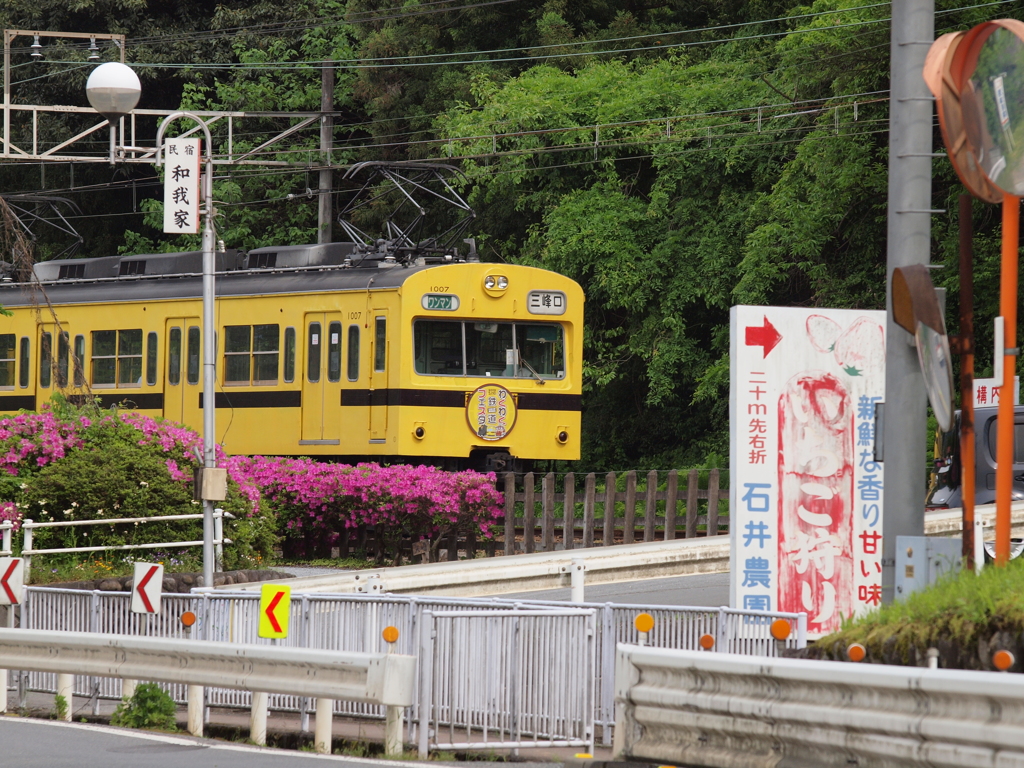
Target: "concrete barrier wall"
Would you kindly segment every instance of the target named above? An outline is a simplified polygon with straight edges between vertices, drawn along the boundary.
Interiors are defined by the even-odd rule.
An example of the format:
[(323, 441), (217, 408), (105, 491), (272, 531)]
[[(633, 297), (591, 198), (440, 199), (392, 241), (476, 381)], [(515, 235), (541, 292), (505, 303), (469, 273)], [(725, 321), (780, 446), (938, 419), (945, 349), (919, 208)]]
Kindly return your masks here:
[(716, 653), (663, 650), (620, 644), (617, 650), (615, 681), (616, 702), (615, 759), (633, 759), (712, 768), (892, 768), (914, 766), (933, 768), (1024, 768), (1024, 676), (1010, 674), (783, 659), (758, 659)]

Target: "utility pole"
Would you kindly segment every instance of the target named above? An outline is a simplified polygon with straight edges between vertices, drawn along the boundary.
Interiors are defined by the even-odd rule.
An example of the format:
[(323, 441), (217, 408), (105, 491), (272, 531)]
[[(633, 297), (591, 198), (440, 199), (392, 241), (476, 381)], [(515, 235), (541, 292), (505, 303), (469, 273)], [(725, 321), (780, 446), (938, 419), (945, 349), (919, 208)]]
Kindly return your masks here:
[(924, 382), (911, 336), (893, 321), (891, 281), (894, 269), (930, 262), (930, 217), (939, 212), (931, 209), (933, 99), (923, 79), (924, 61), (934, 37), (934, 0), (893, 0), (892, 7), (887, 252), (887, 308), (886, 379), (884, 416), (881, 436), (885, 474), (883, 497), (883, 602), (891, 602), (894, 596), (896, 537), (902, 535), (923, 536), (926, 457), (927, 400)]
[(321, 161), (324, 165), (319, 174), (318, 244), (332, 243), (333, 195), (333, 177), (331, 153), (333, 148), (333, 118), (329, 113), (333, 112), (333, 96), (335, 76), (333, 62), (324, 61), (322, 67), (322, 88), (320, 138)]

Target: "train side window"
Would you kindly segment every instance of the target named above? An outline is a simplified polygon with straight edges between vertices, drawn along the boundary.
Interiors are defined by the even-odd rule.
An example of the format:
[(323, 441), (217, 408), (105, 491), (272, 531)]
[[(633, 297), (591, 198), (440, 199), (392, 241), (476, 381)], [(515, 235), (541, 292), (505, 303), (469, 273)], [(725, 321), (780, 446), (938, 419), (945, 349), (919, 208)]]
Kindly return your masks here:
[(118, 386), (141, 386), (142, 380), (143, 345), (141, 329), (118, 331), (118, 377), (117, 382)]
[(250, 380), (251, 329), (251, 326), (225, 326), (225, 368), (224, 380), (225, 384), (248, 385)]
[(315, 383), (320, 381), (321, 349), (320, 341), (321, 337), (321, 324), (318, 322), (310, 322), (308, 328), (307, 363), (307, 377), (310, 383)]
[(328, 380), (331, 382), (338, 382), (341, 377), (341, 322), (330, 322), (329, 327), (328, 350)]
[(19, 385), (23, 388), (27, 388), (29, 384), (30, 372), (30, 342), (29, 337), (22, 337), (20, 347)]
[(178, 385), (180, 382), (181, 370), (181, 356), (182, 334), (181, 329), (173, 326), (170, 330), (168, 344), (168, 383), (172, 385)]
[(280, 330), (278, 324), (253, 325), (253, 385), (274, 385), (278, 384), (280, 340)]
[(349, 381), (358, 381), (359, 375), (360, 327), (356, 323), (349, 326), (348, 335), (348, 348), (347, 371), (347, 377)]
[(374, 372), (384, 372), (386, 367), (386, 317), (380, 316), (375, 317)]
[(0, 389), (14, 389), (15, 383), (16, 354), (17, 346), (17, 338), (16, 334), (0, 334)]
[(84, 335), (76, 335), (74, 342), (73, 371), (74, 383), (75, 387), (82, 387), (85, 383), (84, 367), (85, 349), (85, 339)]
[(284, 371), (283, 378), (286, 383), (293, 383), (295, 376), (296, 348), (296, 330), (292, 327), (285, 328), (284, 341)]
[(51, 383), (52, 365), (51, 353), (52, 345), (52, 335), (48, 332), (41, 333), (40, 358), (40, 368), (39, 372), (40, 386), (44, 388), (49, 388)]
[(114, 386), (116, 381), (116, 331), (93, 331), (92, 336), (92, 355), (91, 359), (92, 379), (92, 385), (97, 387), (108, 386)]
[[(1014, 425), (1014, 464), (1024, 464), (1024, 423), (1016, 422)], [(992, 418), (988, 425), (988, 433), (989, 451), (995, 463), (997, 461), (997, 450), (998, 418)]]
[(195, 326), (188, 327), (187, 342), (187, 354), (186, 363), (188, 384), (194, 385), (199, 383), (201, 366), (200, 362), (201, 336), (199, 327)]
[(69, 364), (69, 338), (66, 332), (60, 331), (58, 338), (57, 377), (57, 387), (64, 388), (68, 386)]
[(150, 386), (155, 386), (157, 377), (157, 351), (158, 337), (156, 332), (149, 332), (147, 336), (146, 361), (146, 383)]

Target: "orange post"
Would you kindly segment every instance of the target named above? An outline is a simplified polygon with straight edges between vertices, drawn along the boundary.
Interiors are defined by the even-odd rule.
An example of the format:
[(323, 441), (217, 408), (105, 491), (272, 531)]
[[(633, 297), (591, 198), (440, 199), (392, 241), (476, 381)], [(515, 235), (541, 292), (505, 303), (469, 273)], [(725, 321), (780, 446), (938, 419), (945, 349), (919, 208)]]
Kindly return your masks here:
[(1014, 404), (1013, 389), (1016, 364), (1016, 335), (1017, 313), (1020, 198), (1005, 193), (1003, 200), (1000, 311), (1003, 318), (1005, 351), (995, 350), (996, 355), (1003, 353), (1003, 376), (998, 415), (996, 489), (996, 517), (995, 540), (996, 566), (1006, 566), (1010, 556), (1011, 516), (1014, 446)]
[(961, 441), (960, 450), (962, 506), (962, 550), (968, 570), (974, 570), (974, 538), (976, 486), (975, 479), (974, 382), (973, 281), (973, 247), (972, 196), (963, 193), (959, 198), (960, 327), (958, 348), (961, 354)]

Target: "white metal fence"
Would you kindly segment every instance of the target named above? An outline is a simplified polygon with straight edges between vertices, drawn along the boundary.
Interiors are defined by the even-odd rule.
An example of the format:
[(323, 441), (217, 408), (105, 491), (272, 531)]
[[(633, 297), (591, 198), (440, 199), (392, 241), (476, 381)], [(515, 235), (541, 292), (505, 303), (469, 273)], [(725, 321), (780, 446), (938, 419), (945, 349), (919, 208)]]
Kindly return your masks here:
[[(517, 738), (522, 746), (554, 742), (586, 745), (600, 725), (602, 742), (610, 745), (614, 716), (614, 664), (616, 644), (640, 641), (633, 619), (643, 611), (656, 619), (646, 643), (654, 647), (695, 650), (702, 634), (716, 637), (716, 650), (759, 656), (777, 656), (779, 644), (768, 632), (773, 619), (788, 618), (796, 631), (783, 644), (794, 649), (805, 645), (806, 614), (783, 614), (713, 608), (522, 601), (494, 598), (458, 598), (312, 593), (292, 597), (289, 637), (276, 642), (285, 646), (356, 652), (380, 652), (388, 649), (380, 634), (389, 625), (401, 631), (395, 652), (420, 656), (419, 682), (431, 681), (430, 712), (421, 713), (422, 689), (409, 719), (411, 741), (417, 744), (422, 737), (415, 723), (426, 716), (434, 733), (429, 744), (464, 748), (469, 744), (509, 745)], [(259, 593), (248, 592), (198, 591), (191, 594), (163, 594), (161, 614), (148, 617), (130, 612), (130, 593), (26, 587), (20, 625), (32, 629), (93, 632), (253, 644), (272, 643), (257, 637)], [(585, 676), (574, 685), (573, 695), (558, 699), (554, 674), (526, 674), (526, 670), (548, 669), (549, 660), (561, 652), (577, 660), (592, 658)], [(92, 698), (93, 712), (98, 712), (100, 700), (120, 698), (120, 679), (76, 676), (75, 695)], [(9, 684), (20, 691), (56, 691), (55, 674), (12, 672)], [(207, 688), (208, 706), (249, 708), (252, 694), (244, 691)], [(301, 697), (271, 694), (269, 708), (300, 713), (305, 727), (314, 703)], [(335, 701), (335, 714), (383, 720), (384, 708), (364, 703)], [(456, 668), (468, 674), (470, 689), (461, 689), (445, 682)], [(581, 637), (573, 627), (586, 615), (591, 626), (586, 644), (569, 647)], [(558, 641), (559, 647), (544, 646), (541, 657), (531, 656), (536, 634)], [(429, 654), (424, 650), (423, 633), (429, 624), (442, 640), (434, 639)], [(197, 624), (189, 631), (179, 619), (186, 610), (196, 613)], [(518, 652), (534, 666), (502, 667)], [(184, 685), (166, 686), (180, 704), (188, 697)], [(569, 725), (533, 727), (533, 715)], [(589, 720), (575, 713), (583, 694), (589, 702)], [(530, 610), (532, 616), (515, 620), (510, 612)], [(565, 666), (566, 672), (578, 677), (581, 668)], [(533, 614), (551, 617), (547, 623), (538, 620)], [(504, 635), (513, 624), (519, 634)], [(465, 617), (479, 613), (480, 622)], [(526, 711), (537, 702), (537, 713)]]

